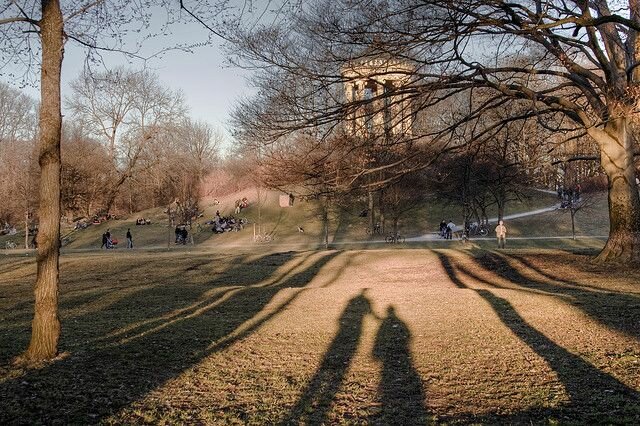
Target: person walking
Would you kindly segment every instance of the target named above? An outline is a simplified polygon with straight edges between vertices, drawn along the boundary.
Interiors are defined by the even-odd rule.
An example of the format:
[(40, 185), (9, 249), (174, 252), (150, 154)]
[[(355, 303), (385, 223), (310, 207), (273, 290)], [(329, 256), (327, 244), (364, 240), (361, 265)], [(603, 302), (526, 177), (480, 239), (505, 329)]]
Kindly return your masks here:
[(126, 235), (127, 243), (127, 247), (128, 249), (132, 249), (133, 248), (132, 235), (130, 231), (130, 227), (129, 229), (128, 227)]
[(505, 225), (504, 224), (503, 220), (500, 220), (498, 225), (495, 229), (498, 244), (498, 248), (505, 248), (507, 230)]

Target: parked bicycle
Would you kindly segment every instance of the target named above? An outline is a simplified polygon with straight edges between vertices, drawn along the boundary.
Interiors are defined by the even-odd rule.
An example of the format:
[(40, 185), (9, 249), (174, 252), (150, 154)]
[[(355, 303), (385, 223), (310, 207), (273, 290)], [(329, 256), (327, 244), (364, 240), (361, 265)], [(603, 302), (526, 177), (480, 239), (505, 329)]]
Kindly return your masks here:
[(17, 248), (17, 244), (15, 242), (11, 241), (6, 241), (5, 245), (5, 249), (15, 249)]
[(488, 235), (489, 231), (487, 225), (483, 223), (484, 224), (478, 224), (477, 222), (473, 222), (467, 226), (466, 232), (467, 236), (473, 236), (475, 235), (484, 237)]
[(397, 233), (395, 234), (390, 234), (386, 236), (385, 241), (385, 242), (390, 243), (404, 243), (405, 241), (405, 237)]
[(368, 236), (375, 235), (381, 235), (382, 233), (382, 228), (380, 224), (381, 223), (376, 223), (373, 228), (372, 230), (371, 227), (367, 226), (365, 231)]

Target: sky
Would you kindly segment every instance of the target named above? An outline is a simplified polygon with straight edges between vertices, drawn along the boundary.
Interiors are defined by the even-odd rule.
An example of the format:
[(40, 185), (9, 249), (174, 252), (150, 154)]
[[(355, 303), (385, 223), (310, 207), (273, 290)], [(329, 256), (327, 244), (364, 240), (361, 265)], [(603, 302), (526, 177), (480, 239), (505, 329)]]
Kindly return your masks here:
[[(232, 68), (225, 64), (223, 53), (218, 45), (198, 47), (193, 53), (178, 51), (168, 52), (162, 59), (154, 59), (147, 63), (147, 67), (158, 76), (163, 85), (172, 89), (182, 91), (190, 111), (190, 115), (193, 119), (205, 121), (229, 134), (229, 115), (235, 101), (250, 92), (247, 86), (246, 73), (242, 69)], [(63, 66), (63, 76), (62, 87), (63, 95), (68, 92), (69, 82), (78, 76), (82, 70), (84, 56), (83, 52), (76, 52), (65, 59)], [(131, 68), (137, 68), (134, 62)]]
[[(229, 66), (221, 50), (222, 40), (215, 37), (211, 43), (194, 49), (192, 53), (176, 50), (165, 53), (161, 58), (154, 58), (146, 63), (146, 67), (158, 75), (163, 85), (172, 89), (182, 91), (192, 119), (208, 122), (213, 128), (222, 130), (227, 137), (227, 144), (230, 139), (230, 113), (235, 101), (251, 94), (248, 82), (249, 73), (241, 69)], [(171, 36), (163, 39), (156, 45), (152, 43), (146, 45), (146, 52), (158, 51), (162, 46), (204, 41), (209, 35), (209, 31), (196, 21), (173, 28)], [(86, 51), (73, 42), (66, 42), (63, 64), (61, 89), (63, 98), (70, 94), (69, 83), (79, 75), (83, 69)], [(141, 69), (143, 64), (134, 62), (128, 65), (126, 59), (121, 55), (106, 56), (106, 64), (109, 68), (124, 65), (133, 69)], [(35, 99), (39, 99), (39, 87), (27, 87), (22, 90)], [(11, 83), (5, 80), (5, 76), (0, 76), (3, 81)], [(14, 86), (20, 82), (13, 82)]]

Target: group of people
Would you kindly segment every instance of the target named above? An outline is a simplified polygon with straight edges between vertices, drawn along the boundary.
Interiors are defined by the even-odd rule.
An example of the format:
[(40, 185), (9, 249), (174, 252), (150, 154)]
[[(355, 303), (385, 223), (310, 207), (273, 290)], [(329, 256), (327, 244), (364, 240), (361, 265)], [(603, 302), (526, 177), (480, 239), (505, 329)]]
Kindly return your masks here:
[(569, 208), (575, 203), (579, 202), (581, 198), (581, 188), (579, 184), (572, 188), (566, 189), (568, 188), (560, 187), (557, 189), (558, 199), (560, 202), (560, 208)]
[(97, 225), (105, 221), (112, 220), (117, 220), (118, 216), (114, 214), (108, 213), (110, 214), (106, 214), (94, 215), (92, 219), (91, 218), (92, 224)]
[(136, 225), (149, 225), (151, 224), (151, 220), (143, 218), (137, 218), (136, 221)]
[(452, 239), (453, 233), (455, 230), (456, 226), (453, 222), (452, 220), (446, 221), (443, 218), (439, 226), (439, 234), (441, 238), (448, 239)]
[(222, 233), (232, 231), (239, 231), (243, 229), (246, 223), (246, 219), (237, 219), (233, 216), (226, 217), (222, 217), (218, 209), (214, 218), (214, 219), (206, 222), (207, 225), (212, 225), (212, 232), (217, 233)]
[[(102, 235), (102, 243), (101, 248), (108, 249), (113, 249), (117, 247), (118, 241), (117, 239), (113, 238), (109, 228)], [(133, 241), (131, 232), (129, 227), (126, 232), (127, 248), (129, 249), (133, 249)]]
[[(439, 230), (439, 235), (443, 238), (448, 239), (452, 239), (452, 235), (456, 227), (454, 223), (450, 219), (448, 222), (443, 219), (440, 223)], [(507, 230), (503, 220), (500, 220), (498, 224), (495, 229), (496, 236), (497, 240), (498, 248), (505, 248), (506, 244), (506, 240)]]
[(13, 235), (17, 234), (17, 229), (13, 226), (6, 222), (5, 222), (4, 226), (1, 230), (0, 228), (0, 235)]
[(247, 208), (249, 204), (247, 197), (242, 197), (244, 198), (235, 201), (235, 211), (234, 209), (235, 214), (239, 214), (240, 213), (242, 209)]

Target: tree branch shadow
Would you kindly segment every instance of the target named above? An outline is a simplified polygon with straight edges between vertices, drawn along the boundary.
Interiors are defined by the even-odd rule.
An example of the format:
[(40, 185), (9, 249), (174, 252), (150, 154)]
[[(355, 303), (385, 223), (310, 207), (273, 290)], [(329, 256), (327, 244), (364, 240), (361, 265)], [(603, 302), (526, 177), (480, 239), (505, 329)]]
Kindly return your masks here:
[[(640, 418), (640, 393), (594, 366), (579, 356), (574, 354), (557, 344), (526, 322), (506, 299), (500, 297), (488, 290), (471, 288), (463, 282), (451, 260), (442, 253), (437, 253), (443, 267), (451, 281), (460, 288), (465, 288), (475, 291), (482, 299), (488, 303), (504, 325), (516, 336), (546, 362), (555, 373), (570, 397), (569, 405), (553, 408), (543, 407), (525, 412), (507, 416), (493, 415), (485, 417), (485, 421), (517, 421), (548, 418), (560, 416), (565, 419), (572, 419), (589, 423), (609, 423), (621, 419)], [(462, 418), (455, 421), (464, 421)], [(477, 278), (470, 275), (473, 280)]]
[[(261, 259), (266, 266), (266, 276), (250, 278), (225, 299), (221, 299), (226, 292), (206, 294), (207, 290), (223, 284), (215, 280), (203, 286), (190, 286), (178, 299), (167, 285), (150, 286), (110, 305), (103, 311), (91, 312), (65, 325), (65, 340), (76, 343), (69, 355), (43, 368), (23, 371), (18, 375), (0, 382), (0, 423), (50, 424), (55, 423), (92, 424), (116, 413), (210, 355), (253, 333), (284, 310), (329, 262), (341, 252), (332, 252), (315, 258), (303, 257), (309, 261), (296, 273), (278, 279), (265, 286), (256, 285), (292, 262), (299, 266), (293, 253), (265, 256)], [(295, 286), (295, 292), (265, 314), (264, 309), (280, 291)], [(132, 323), (143, 323), (125, 335), (115, 335), (106, 339), (86, 338), (106, 335)], [(144, 322), (149, 311), (140, 308), (151, 300), (155, 303), (156, 321)], [(242, 272), (244, 264), (236, 264), (218, 279)], [(160, 326), (159, 319), (174, 311), (179, 311), (168, 324)], [(88, 331), (91, 325), (99, 327)]]
[[(522, 288), (537, 290), (560, 297), (568, 303), (583, 311), (592, 318), (611, 329), (620, 331), (636, 339), (640, 339), (640, 328), (637, 323), (640, 317), (640, 296), (634, 294), (604, 291), (599, 289), (595, 291), (570, 280), (562, 280), (551, 283), (527, 277), (510, 263), (506, 254), (502, 256), (495, 253), (488, 253), (474, 258), (478, 266)], [(524, 262), (522, 267), (527, 267)]]

